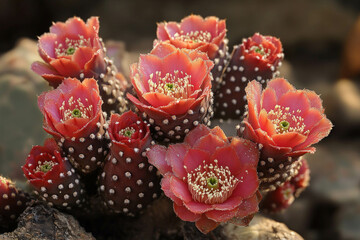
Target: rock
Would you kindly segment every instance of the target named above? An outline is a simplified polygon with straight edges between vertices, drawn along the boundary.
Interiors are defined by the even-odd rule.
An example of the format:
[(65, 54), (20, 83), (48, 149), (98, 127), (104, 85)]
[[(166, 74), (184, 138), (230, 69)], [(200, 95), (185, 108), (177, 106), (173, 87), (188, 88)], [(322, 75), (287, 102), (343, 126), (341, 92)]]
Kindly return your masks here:
[(22, 178), (22, 172), (20, 168), (32, 146), (36, 144), (42, 144), (45, 137), (45, 133), (42, 129), (42, 115), (38, 109), (37, 104), (37, 95), (47, 89), (47, 83), (39, 76), (31, 71), (30, 66), (33, 61), (41, 59), (37, 53), (36, 43), (33, 40), (21, 39), (15, 48), (0, 57), (0, 146), (0, 173), (12, 178)]
[(55, 239), (60, 240), (74, 240), (83, 239), (96, 240), (91, 234), (84, 231), (84, 230), (74, 218), (70, 215), (62, 213), (55, 209), (42, 205), (36, 205), (27, 208), (24, 213), (20, 216), (19, 221), (18, 228), (13, 232), (0, 235), (0, 240), (13, 240), (17, 239), (26, 240), (51, 240)]
[(248, 227), (243, 227), (237, 226), (233, 224), (227, 224), (223, 226), (222, 234), (228, 239), (237, 240), (245, 239), (250, 240), (276, 240), (280, 239), (295, 240), (304, 240), (300, 235), (293, 231), (292, 231), (284, 224), (259, 215), (256, 215)]
[(279, 240), (283, 239), (290, 240), (304, 240), (301, 236), (295, 232), (288, 229), (285, 224), (281, 223), (259, 215), (255, 215), (255, 216), (248, 227), (243, 227), (235, 225), (230, 223), (222, 225), (206, 235), (203, 234), (198, 231), (193, 223), (187, 223), (183, 224), (182, 231), (184, 235), (184, 239), (187, 240), (197, 239), (200, 240), (240, 240), (244, 239), (249, 240)]

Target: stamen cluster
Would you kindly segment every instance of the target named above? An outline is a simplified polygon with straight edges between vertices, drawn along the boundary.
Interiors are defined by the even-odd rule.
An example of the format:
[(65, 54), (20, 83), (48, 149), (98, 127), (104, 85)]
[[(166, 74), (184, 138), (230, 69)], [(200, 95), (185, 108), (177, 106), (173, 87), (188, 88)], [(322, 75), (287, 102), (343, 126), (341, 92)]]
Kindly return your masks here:
[(237, 184), (240, 180), (232, 175), (228, 167), (218, 166), (217, 161), (218, 160), (214, 160), (215, 165), (211, 164), (213, 163), (207, 164), (205, 162), (193, 171), (192, 171), (187, 174), (187, 178), (188, 186), (194, 200), (204, 203), (208, 204), (212, 204), (221, 203), (230, 197)]

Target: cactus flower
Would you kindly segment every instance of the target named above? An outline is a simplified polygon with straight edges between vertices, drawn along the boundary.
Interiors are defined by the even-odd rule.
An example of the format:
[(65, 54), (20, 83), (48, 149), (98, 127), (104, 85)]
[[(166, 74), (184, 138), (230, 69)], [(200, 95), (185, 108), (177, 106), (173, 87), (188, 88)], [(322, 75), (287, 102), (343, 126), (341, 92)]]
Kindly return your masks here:
[(187, 132), (200, 123), (208, 123), (212, 110), (210, 106), (211, 92), (211, 76), (210, 71), (213, 65), (205, 53), (183, 49), (179, 49), (169, 44), (163, 43), (159, 43), (149, 54), (141, 55), (139, 61), (131, 66), (131, 79), (138, 98), (130, 94), (126, 95), (135, 105), (151, 125), (155, 132), (154, 136), (158, 139), (165, 139), (165, 141), (181, 141)]
[(68, 78), (63, 81), (58, 88), (40, 95), (38, 99), (38, 104), (40, 109), (44, 116), (44, 122), (43, 126), (44, 130), (53, 136), (66, 154), (73, 166), (85, 173), (93, 172), (103, 161), (107, 153), (106, 145), (103, 139), (105, 132), (103, 128), (104, 123), (104, 119), (101, 108), (102, 101), (99, 95), (98, 85), (94, 79), (86, 79), (82, 82), (74, 78)]
[(296, 175), (299, 167), (299, 157), (307, 153), (314, 153), (315, 149), (312, 145), (318, 142), (329, 134), (332, 127), (330, 120), (326, 118), (320, 97), (315, 92), (307, 90), (296, 90), (289, 82), (284, 79), (278, 78), (270, 81), (265, 89), (262, 89), (261, 84), (254, 80), (247, 85), (246, 89), (246, 93), (248, 104), (248, 114), (242, 123), (239, 134), (248, 139), (258, 143), (261, 147), (261, 154), (259, 164), (259, 176), (262, 182), (262, 187), (269, 188), (273, 190)]
[(259, 152), (255, 144), (248, 140), (237, 138), (228, 139), (219, 127), (210, 129), (203, 125), (199, 125), (186, 136), (184, 142), (172, 145), (167, 148), (159, 145), (153, 146), (147, 154), (150, 163), (154, 165), (163, 176), (161, 186), (166, 196), (173, 200), (174, 210), (178, 217), (185, 221), (195, 222), (198, 229), (205, 234), (217, 227), (220, 223), (230, 221), (240, 225), (247, 225), (252, 218), (253, 214), (258, 211), (258, 205), (259, 197), (257, 189), (259, 184), (256, 169), (259, 156)]
[(65, 22), (58, 22), (53, 24), (50, 28), (50, 32), (42, 35), (39, 39), (38, 46), (39, 54), (45, 63), (36, 61), (32, 65), (32, 70), (48, 81), (51, 86), (56, 88), (63, 80), (64, 78), (71, 77), (80, 79), (94, 77), (92, 78), (97, 78), (106, 71), (106, 64), (104, 60), (105, 54), (100, 40), (98, 35), (99, 29), (99, 22), (98, 17), (92, 17), (88, 19), (86, 23), (81, 19), (77, 17), (72, 17)]
[(59, 207), (68, 208), (75, 205), (80, 205), (82, 201), (82, 196), (83, 190), (81, 185), (79, 176), (72, 167), (67, 158), (61, 155), (61, 151), (56, 142), (53, 138), (50, 138), (45, 141), (44, 146), (34, 146), (31, 150), (26, 160), (26, 162), (22, 168), (24, 173), (30, 184), (36, 189), (35, 194), (39, 195), (41, 199), (48, 203), (51, 206), (55, 205)]

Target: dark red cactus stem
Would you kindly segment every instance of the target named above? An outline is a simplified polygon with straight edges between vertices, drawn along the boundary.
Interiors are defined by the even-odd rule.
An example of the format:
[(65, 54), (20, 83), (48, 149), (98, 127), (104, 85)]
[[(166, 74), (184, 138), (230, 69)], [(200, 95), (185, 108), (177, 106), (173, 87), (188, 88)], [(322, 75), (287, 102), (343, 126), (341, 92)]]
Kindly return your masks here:
[(134, 113), (130, 111), (125, 113), (121, 116), (117, 115), (112, 115), (109, 125), (110, 151), (107, 157), (101, 174), (99, 178), (99, 192), (103, 200), (103, 203), (107, 208), (110, 213), (120, 213), (127, 216), (135, 216), (142, 212), (147, 205), (159, 196), (160, 192), (159, 178), (156, 173), (156, 169), (148, 163), (146, 152), (153, 141), (150, 136), (149, 126), (145, 123)]
[(153, 139), (160, 143), (165, 144), (173, 143), (182, 142), (187, 133), (200, 124), (211, 125), (211, 119), (214, 115), (212, 106), (213, 104), (213, 93), (211, 92), (209, 97), (205, 97), (197, 106), (193, 106), (193, 109), (189, 109), (186, 113), (182, 115), (162, 116), (158, 114), (150, 112), (146, 113), (144, 111), (141, 115), (144, 121), (150, 124), (150, 127)]
[(16, 220), (19, 216), (26, 208), (30, 200), (29, 196), (22, 191), (16, 188), (16, 187), (12, 181), (4, 177), (0, 176), (0, 230), (7, 230), (5, 231), (12, 230), (16, 225)]
[[(113, 62), (114, 61), (105, 56), (104, 60), (106, 65), (106, 72), (99, 75), (97, 79), (101, 96), (103, 101), (102, 110), (110, 115), (112, 113), (123, 113), (129, 109), (128, 105), (128, 101), (125, 96), (129, 90), (131, 85), (122, 73), (118, 71), (117, 67), (116, 67)], [(106, 54), (106, 49), (105, 45), (100, 38), (105, 54)]]
[[(247, 102), (246, 99), (245, 88), (249, 82), (255, 79), (261, 83), (265, 87), (268, 80), (269, 80), (275, 77), (279, 74), (278, 69), (281, 65), (281, 61), (285, 55), (282, 52), (281, 44), (278, 39), (271, 37), (266, 37), (256, 34), (252, 37), (247, 39), (243, 39), (243, 43), (239, 45), (235, 45), (231, 54), (230, 59), (222, 76), (221, 85), (216, 92), (215, 97), (215, 118), (226, 119), (240, 119), (245, 112)], [(266, 54), (263, 55), (253, 51), (252, 48), (256, 47), (257, 42), (253, 47), (252, 44), (254, 38), (261, 38), (265, 41), (271, 41), (279, 48), (275, 49), (272, 49), (269, 56)], [(263, 47), (261, 44), (257, 46)], [(262, 50), (266, 52), (266, 48)]]
[(212, 60), (214, 61), (214, 67), (211, 72), (213, 77), (212, 86), (212, 91), (215, 93), (220, 87), (221, 81), (222, 83), (222, 78), (223, 74), (226, 69), (225, 65), (226, 66), (230, 58), (230, 55), (228, 49), (230, 48), (226, 45), (228, 44), (228, 39), (224, 39), (220, 46), (218, 51), (216, 55)]
[[(264, 154), (261, 152), (257, 170), (258, 170), (258, 176), (260, 181), (259, 190), (265, 192), (270, 191), (274, 191), (278, 187), (282, 186), (285, 182), (290, 181), (293, 177), (297, 175), (302, 163), (301, 157), (287, 157), (287, 156), (275, 158), (268, 157), (264, 157)], [(259, 143), (259, 149), (262, 150), (262, 145)]]

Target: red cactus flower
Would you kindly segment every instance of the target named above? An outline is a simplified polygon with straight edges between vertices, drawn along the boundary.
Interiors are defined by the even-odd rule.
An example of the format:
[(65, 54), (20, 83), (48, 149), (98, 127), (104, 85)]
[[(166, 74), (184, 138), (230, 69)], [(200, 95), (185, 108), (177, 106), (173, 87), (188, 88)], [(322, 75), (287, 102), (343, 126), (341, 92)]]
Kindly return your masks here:
[[(333, 124), (326, 118), (320, 97), (316, 93), (306, 90), (297, 90), (284, 79), (272, 79), (263, 91), (259, 82), (253, 81), (249, 83), (246, 89), (248, 104), (248, 115), (243, 122), (242, 135), (246, 138), (262, 145), (261, 154), (258, 171), (262, 182), (262, 186), (266, 188), (276, 182), (276, 186), (296, 175), (300, 165), (298, 158), (306, 153), (315, 153), (315, 148), (311, 146), (318, 142), (329, 134)], [(271, 186), (273, 191), (276, 187)]]
[(227, 29), (226, 28), (226, 20), (220, 20), (216, 17), (212, 16), (204, 18), (198, 15), (191, 15), (182, 19), (180, 23), (174, 22), (166, 22), (158, 23), (157, 32), (157, 38), (159, 39), (154, 41), (155, 46), (160, 41), (165, 41), (173, 45), (178, 48), (195, 49), (206, 53), (210, 59), (214, 61), (215, 65), (212, 71), (213, 77), (215, 81), (213, 83), (213, 89), (216, 89), (221, 79), (221, 75), (223, 71), (228, 55), (227, 39), (225, 39)]
[(174, 22), (168, 22), (158, 23), (157, 32), (157, 36), (158, 40), (163, 41), (169, 41), (173, 45), (178, 48), (196, 49), (208, 54), (209, 58), (214, 58), (218, 50), (220, 45), (224, 39), (226, 34), (226, 24), (225, 20), (220, 20), (216, 17), (213, 16), (205, 18), (205, 19), (198, 15), (191, 15), (182, 19), (180, 23)]
[(207, 123), (212, 112), (210, 105), (211, 91), (211, 76), (210, 71), (213, 65), (205, 53), (183, 49), (178, 49), (171, 45), (164, 43), (159, 43), (149, 54), (140, 56), (139, 63), (136, 63), (131, 66), (131, 77), (132, 83), (137, 94), (138, 99), (130, 94), (126, 95), (136, 106), (152, 126), (156, 132), (155, 137), (167, 141), (181, 141), (187, 132), (200, 123)]
[(31, 185), (36, 189), (35, 194), (39, 195), (42, 200), (46, 202), (51, 206), (55, 205), (59, 207), (69, 208), (72, 206), (81, 204), (83, 190), (81, 186), (79, 175), (75, 173), (75, 171), (66, 157), (62, 157), (56, 142), (53, 138), (45, 140), (44, 146), (34, 146), (31, 150), (26, 160), (25, 164), (22, 168), (25, 175)]
[(42, 35), (39, 39), (38, 47), (40, 55), (45, 62), (46, 63), (36, 62), (32, 64), (32, 70), (40, 75), (49, 82), (51, 86), (56, 87), (62, 82), (64, 78), (73, 77), (80, 79), (93, 77), (97, 78), (106, 71), (106, 64), (104, 60), (104, 51), (98, 35), (99, 27), (98, 17), (92, 17), (88, 19), (86, 23), (81, 19), (77, 17), (74, 17), (67, 20), (65, 23), (61, 22), (54, 23), (50, 28), (50, 32)]
[(291, 180), (286, 182), (275, 190), (267, 193), (261, 203), (261, 210), (264, 210), (268, 212), (278, 212), (287, 209), (293, 202), (297, 198), (298, 198), (303, 190), (308, 187), (310, 179), (310, 171), (306, 159), (301, 158), (300, 163), (301, 161), (301, 166), (297, 175), (294, 176)]
[(203, 125), (199, 125), (185, 137), (184, 143), (172, 145), (167, 149), (163, 146), (155, 145), (147, 154), (150, 163), (154, 165), (164, 177), (160, 183), (166, 196), (174, 201), (174, 210), (178, 217), (185, 221), (195, 222), (198, 229), (205, 234), (211, 231), (223, 222), (231, 221), (240, 225), (247, 225), (252, 218), (253, 214), (258, 211), (259, 196), (257, 191), (259, 182), (257, 176), (256, 168), (259, 157), (259, 152), (255, 144), (245, 139), (237, 138), (228, 139), (219, 127), (210, 129)]
[(111, 115), (108, 131), (111, 142), (110, 152), (105, 163), (100, 179), (100, 192), (105, 204), (112, 211), (130, 216), (135, 215), (144, 209), (153, 199), (157, 197), (160, 191), (159, 179), (156, 174), (156, 172), (148, 162), (145, 153), (146, 149), (150, 146), (151, 140), (149, 126), (145, 123), (134, 113), (130, 111), (121, 115), (115, 114)]
[(17, 189), (12, 181), (4, 177), (0, 176), (0, 230), (9, 230), (16, 225), (16, 220), (18, 217), (25, 209), (30, 198), (21, 191)]
[(235, 46), (231, 55), (229, 63), (226, 67), (222, 80), (222, 84), (215, 94), (215, 116), (224, 119), (240, 119), (245, 110), (245, 106), (247, 103), (245, 93), (245, 88), (249, 82), (255, 79), (261, 83), (264, 88), (268, 80), (272, 79), (276, 75), (278, 67), (279, 67), (284, 56), (282, 46), (280, 40), (271, 36), (264, 36), (257, 33), (248, 39), (244, 39), (242, 44)]
[(98, 85), (94, 79), (86, 79), (82, 82), (76, 79), (69, 78), (64, 80), (62, 84), (57, 89), (41, 94), (38, 99), (38, 104), (40, 109), (44, 116), (44, 122), (43, 127), (45, 131), (54, 136), (58, 143), (69, 158), (74, 167), (85, 173), (93, 172), (102, 162), (106, 153), (106, 145), (102, 140), (104, 133), (103, 125), (104, 121), (103, 115), (101, 109), (102, 101), (99, 95)]

